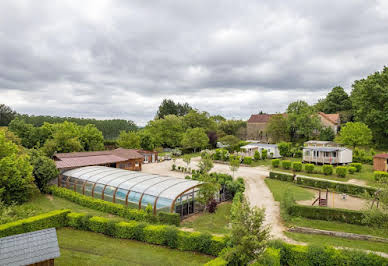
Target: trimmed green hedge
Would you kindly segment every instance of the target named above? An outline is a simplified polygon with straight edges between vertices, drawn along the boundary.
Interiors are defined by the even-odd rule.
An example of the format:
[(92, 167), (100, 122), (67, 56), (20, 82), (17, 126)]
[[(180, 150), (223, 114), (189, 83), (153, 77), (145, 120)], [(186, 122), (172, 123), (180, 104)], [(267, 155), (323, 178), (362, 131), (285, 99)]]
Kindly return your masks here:
[[(346, 193), (352, 195), (358, 195), (367, 193), (372, 196), (376, 191), (376, 189), (371, 187), (367, 187), (351, 184), (340, 183), (327, 180), (309, 178), (297, 176), (296, 179), (296, 183), (300, 185), (324, 189), (329, 189), (333, 190), (337, 192)], [(269, 172), (269, 178), (283, 181), (294, 182), (293, 174), (275, 172)]]
[(13, 222), (0, 225), (0, 237), (2, 237), (34, 231), (40, 230), (53, 227), (59, 228), (67, 225), (67, 215), (71, 210), (56, 210), (50, 212), (31, 217)]
[(280, 265), (297, 266), (305, 266), (328, 265), (347, 265), (370, 266), (388, 265), (388, 259), (372, 253), (369, 253), (357, 250), (343, 249), (336, 249), (332, 247), (322, 246), (302, 246), (289, 244), (281, 241), (274, 241), (270, 242), (270, 247), (280, 250)]
[(331, 189), (337, 192), (339, 192), (354, 195), (358, 195), (362, 194), (367, 193), (372, 196), (376, 190), (375, 188), (367, 187), (351, 184), (347, 184), (329, 181), (330, 180), (321, 180), (309, 178), (301, 177), (296, 177), (296, 183), (300, 185), (319, 188), (324, 189)]
[(278, 168), (280, 164), (280, 159), (272, 159), (272, 163), (271, 161), (273, 167), (276, 168)]
[(384, 183), (388, 182), (388, 172), (380, 171), (374, 171), (374, 179), (379, 182), (386, 182)]
[(269, 178), (274, 179), (280, 180), (283, 181), (293, 182), (294, 178), (292, 174), (282, 173), (274, 172), (270, 172), (269, 174)]
[(292, 169), (297, 172), (300, 172), (301, 171), (303, 166), (301, 162), (293, 162), (292, 165)]
[(291, 161), (287, 160), (285, 160), (281, 162), (282, 168), (287, 169), (287, 170), (291, 168)]
[(333, 173), (333, 169), (334, 169), (332, 165), (324, 165), (322, 166), (322, 170), (325, 176), (326, 175), (332, 175)]
[(268, 246), (262, 255), (258, 260), (258, 261), (252, 264), (252, 266), (280, 266), (280, 249), (276, 249)]
[(306, 218), (318, 220), (337, 221), (352, 224), (357, 224), (361, 225), (365, 224), (364, 220), (365, 216), (364, 212), (344, 209), (330, 208), (309, 206), (299, 205), (295, 204), (288, 207), (288, 214), (292, 216), (304, 217)]
[(129, 220), (144, 221), (152, 223), (162, 223), (174, 225), (180, 225), (180, 218), (178, 214), (174, 213), (167, 213), (159, 212), (157, 216), (152, 215), (148, 215), (144, 210), (129, 208), (121, 204), (114, 203), (98, 199), (83, 195), (71, 190), (64, 188), (53, 186), (52, 185), (49, 189), (52, 194), (59, 197), (64, 198), (68, 200), (76, 203), (82, 206), (123, 217), (129, 219)]
[(348, 167), (347, 168), (347, 169), (349, 173), (349, 174), (353, 174), (358, 171), (357, 170), (355, 167), (350, 166)]
[(252, 157), (246, 156), (245, 158), (244, 156), (243, 163), (248, 165), (252, 164), (252, 160), (253, 162)]
[(108, 235), (119, 238), (136, 240), (154, 244), (166, 246), (179, 249), (183, 251), (193, 251), (215, 256), (219, 254), (222, 249), (226, 247), (226, 238), (214, 236), (206, 233), (194, 232), (183, 232), (174, 226), (164, 225), (155, 225), (137, 221), (119, 222), (102, 217), (89, 217), (83, 214), (78, 214), (72, 213), (68, 215), (69, 221), (69, 226), (80, 229), (86, 225), (88, 230)]
[(340, 177), (346, 177), (347, 171), (347, 167), (343, 166), (337, 166), (336, 169), (336, 174)]
[(313, 173), (315, 166), (314, 164), (305, 164), (304, 167), (306, 172), (309, 173)]
[(349, 166), (352, 167), (356, 168), (356, 172), (361, 172), (362, 168), (362, 164), (360, 163), (350, 163)]

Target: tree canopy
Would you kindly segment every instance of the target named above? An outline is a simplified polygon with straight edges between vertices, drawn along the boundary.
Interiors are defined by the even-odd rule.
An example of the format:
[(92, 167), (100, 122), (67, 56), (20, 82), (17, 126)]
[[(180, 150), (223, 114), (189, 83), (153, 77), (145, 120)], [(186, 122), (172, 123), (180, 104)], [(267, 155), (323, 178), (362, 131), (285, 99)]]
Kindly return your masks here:
[(29, 150), (30, 162), (33, 168), (33, 173), (34, 181), (39, 190), (43, 192), (46, 192), (48, 184), (50, 181), (58, 177), (59, 173), (53, 160), (44, 155), (41, 151), (34, 149)]
[(169, 99), (164, 99), (160, 105), (157, 112), (156, 117), (157, 118), (163, 118), (168, 115), (184, 116), (184, 115), (188, 114), (191, 109), (192, 111), (192, 107), (187, 103), (182, 103), (184, 104), (179, 103), (175, 103), (173, 100)]
[(366, 124), (359, 122), (349, 122), (344, 126), (342, 127), (338, 137), (337, 138), (337, 142), (354, 147), (362, 145), (367, 145), (371, 143), (372, 137), (372, 132), (368, 127)]
[(281, 141), (288, 141), (289, 139), (289, 133), (288, 128), (287, 119), (284, 115), (280, 114), (276, 114), (276, 115), (271, 116), (266, 130), (272, 141), (272, 142), (277, 143)]
[(130, 149), (139, 149), (141, 146), (141, 139), (139, 135), (135, 132), (131, 131), (125, 132), (126, 131), (121, 131), (119, 136), (117, 140), (117, 143), (120, 147)]
[(298, 139), (304, 140), (313, 138), (314, 133), (319, 132), (321, 128), (321, 124), (320, 120), (312, 107), (308, 105), (308, 103), (304, 101), (295, 101), (297, 102), (290, 103), (287, 109), (288, 129), (290, 135), (291, 141), (295, 141)]
[(183, 133), (182, 144), (183, 148), (188, 149), (192, 149), (195, 153), (198, 149), (202, 149), (206, 147), (209, 143), (209, 139), (207, 135), (204, 130), (205, 129), (199, 128), (188, 128), (184, 134)]
[(363, 122), (371, 129), (375, 140), (378, 144), (388, 146), (388, 67), (384, 67), (383, 71), (372, 74), (365, 79), (355, 81), (353, 85), (353, 90), (351, 94), (351, 98), (353, 106), (355, 121)]
[(6, 204), (17, 203), (23, 203), (30, 199), (34, 187), (33, 182), (32, 167), (29, 161), (29, 156), (21, 151), (19, 147), (11, 141), (6, 138), (4, 132), (0, 130), (0, 201), (2, 201)]
[(352, 103), (349, 97), (349, 96), (342, 87), (338, 86), (335, 86), (328, 94), (325, 98), (319, 101), (316, 105), (316, 106), (319, 112), (320, 111), (328, 114), (333, 113), (337, 113), (343, 111), (351, 110), (352, 108)]
[(9, 123), (14, 119), (17, 114), (17, 113), (8, 106), (4, 104), (0, 104), (0, 126), (8, 126)]

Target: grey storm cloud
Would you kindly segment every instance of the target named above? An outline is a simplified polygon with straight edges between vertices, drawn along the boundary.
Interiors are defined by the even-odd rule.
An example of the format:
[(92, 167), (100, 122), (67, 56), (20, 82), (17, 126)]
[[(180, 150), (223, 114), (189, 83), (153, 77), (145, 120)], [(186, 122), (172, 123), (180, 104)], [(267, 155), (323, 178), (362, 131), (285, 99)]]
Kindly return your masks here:
[(141, 125), (152, 119), (161, 100), (168, 97), (178, 101), (187, 101), (196, 108), (229, 117), (246, 119), (250, 114), (263, 110), (269, 112), (282, 112), (291, 101), (303, 99), (311, 103), (322, 97), (334, 86), (342, 84), (349, 92), (353, 81), (383, 68), (388, 61), (388, 5), (386, 0), (365, 1), (361, 0), (324, 1), (295, 0), (291, 1), (157, 1), (40, 1), (0, 1), (0, 102), (5, 103), (22, 113), (103, 118), (121, 118), (130, 119)]

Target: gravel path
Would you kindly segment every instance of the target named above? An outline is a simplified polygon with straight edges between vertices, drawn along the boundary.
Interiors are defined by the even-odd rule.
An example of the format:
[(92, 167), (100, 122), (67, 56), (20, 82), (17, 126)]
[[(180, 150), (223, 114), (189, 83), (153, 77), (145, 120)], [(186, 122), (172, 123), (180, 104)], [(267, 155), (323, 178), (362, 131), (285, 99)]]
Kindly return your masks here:
[[(280, 208), (279, 203), (275, 201), (270, 190), (265, 184), (264, 180), (269, 174), (269, 170), (265, 167), (245, 167), (241, 166), (235, 174), (235, 177), (244, 177), (246, 188), (245, 195), (252, 206), (256, 206), (260, 208), (265, 208), (265, 224), (270, 226), (271, 230), (271, 236), (276, 239), (281, 239), (292, 243), (296, 242), (286, 237), (283, 232), (286, 229), (281, 222), (280, 213)], [(182, 172), (171, 171), (173, 160), (159, 163), (148, 164), (142, 165), (142, 171), (145, 172), (184, 178), (186, 174), (180, 173)], [(229, 165), (215, 163), (212, 172), (232, 174), (229, 168)], [(200, 158), (193, 158), (190, 167), (195, 169)], [(176, 160), (176, 166), (186, 166), (186, 164), (180, 159)]]

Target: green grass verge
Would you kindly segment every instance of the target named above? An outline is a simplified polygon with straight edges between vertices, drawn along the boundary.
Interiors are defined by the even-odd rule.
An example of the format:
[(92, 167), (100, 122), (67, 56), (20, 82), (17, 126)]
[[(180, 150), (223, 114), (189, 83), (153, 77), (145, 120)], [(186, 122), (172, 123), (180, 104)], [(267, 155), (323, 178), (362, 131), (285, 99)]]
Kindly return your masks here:
[(226, 234), (231, 231), (227, 227), (230, 221), (229, 214), (230, 216), (231, 202), (226, 202), (217, 206), (216, 213), (201, 213), (194, 217), (189, 218), (189, 220), (183, 221), (181, 223), (181, 227), (185, 227), (192, 228), (196, 231), (209, 233), (214, 234)]
[(323, 246), (323, 245), (339, 247), (345, 247), (349, 248), (369, 250), (374, 251), (388, 253), (388, 244), (384, 243), (369, 241), (357, 240), (341, 238), (321, 235), (305, 234), (289, 232), (285, 232), (286, 236), (294, 240), (310, 244)]
[(382, 229), (366, 226), (350, 224), (332, 221), (314, 220), (309, 219), (301, 217), (291, 217), (287, 223), (290, 225), (295, 226), (312, 228), (324, 230), (343, 232), (358, 234), (376, 236), (380, 237), (387, 238), (388, 234), (388, 229)]
[(74, 212), (78, 212), (83, 213), (90, 214), (94, 216), (111, 217), (116, 217), (120, 220), (125, 220), (123, 219), (104, 212), (102, 212), (84, 207), (72, 202), (65, 199), (54, 196), (43, 194), (37, 193), (31, 200), (23, 205), (29, 206), (36, 210), (37, 213), (41, 213), (48, 212), (53, 210), (62, 209), (69, 209)]
[(304, 188), (298, 186), (290, 182), (285, 182), (278, 180), (266, 178), (265, 182), (271, 191), (273, 195), (275, 200), (281, 202), (283, 198), (286, 191), (288, 190), (293, 194), (294, 198), (296, 201), (301, 200), (309, 200), (314, 198), (314, 193)]
[(129, 240), (111, 238), (104, 235), (91, 232), (74, 230), (67, 228), (62, 228), (57, 231), (61, 256), (55, 260), (55, 265), (202, 265), (215, 257), (199, 254), (192, 252), (184, 252), (155, 245), (146, 244), (141, 242)]

